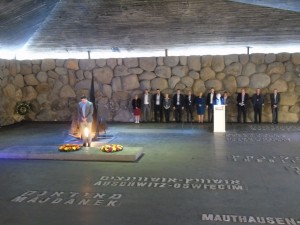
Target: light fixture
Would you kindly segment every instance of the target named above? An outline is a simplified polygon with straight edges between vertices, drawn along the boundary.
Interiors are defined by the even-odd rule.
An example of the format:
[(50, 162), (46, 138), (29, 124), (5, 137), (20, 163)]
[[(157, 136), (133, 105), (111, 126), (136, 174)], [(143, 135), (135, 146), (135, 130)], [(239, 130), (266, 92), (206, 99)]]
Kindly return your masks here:
[(120, 51), (119, 47), (115, 46), (114, 46), (111, 48), (112, 52), (120, 52)]

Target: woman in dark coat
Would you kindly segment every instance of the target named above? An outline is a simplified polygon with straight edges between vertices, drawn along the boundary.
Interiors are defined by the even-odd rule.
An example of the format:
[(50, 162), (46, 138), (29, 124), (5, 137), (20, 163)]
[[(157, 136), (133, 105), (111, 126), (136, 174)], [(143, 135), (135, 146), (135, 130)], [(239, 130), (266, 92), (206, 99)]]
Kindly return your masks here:
[(202, 92), (201, 93), (200, 91), (199, 96), (196, 97), (195, 101), (198, 118), (198, 122), (200, 123), (203, 123), (204, 122), (205, 106), (205, 99)]
[(132, 101), (133, 112), (135, 117), (135, 123), (139, 123), (140, 119), (141, 111), (141, 99), (137, 96), (139, 95), (135, 95), (134, 99)]

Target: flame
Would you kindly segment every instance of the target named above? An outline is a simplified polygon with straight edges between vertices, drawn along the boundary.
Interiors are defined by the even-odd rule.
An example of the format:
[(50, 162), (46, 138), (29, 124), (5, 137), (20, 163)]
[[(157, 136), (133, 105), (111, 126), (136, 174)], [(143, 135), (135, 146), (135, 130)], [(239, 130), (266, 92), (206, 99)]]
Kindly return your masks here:
[(84, 129), (84, 133), (85, 137), (89, 137), (89, 131), (88, 127), (85, 127)]

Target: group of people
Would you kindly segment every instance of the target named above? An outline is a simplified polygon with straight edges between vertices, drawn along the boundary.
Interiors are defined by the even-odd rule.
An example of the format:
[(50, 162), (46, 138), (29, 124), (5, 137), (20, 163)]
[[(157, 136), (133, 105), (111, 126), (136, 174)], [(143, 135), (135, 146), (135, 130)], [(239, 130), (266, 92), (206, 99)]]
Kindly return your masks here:
[[(261, 123), (262, 111), (265, 102), (265, 98), (261, 93), (261, 92), (260, 88), (256, 88), (256, 92), (252, 97), (252, 103), (254, 111), (254, 122), (257, 123)], [(238, 116), (237, 120), (240, 124), (241, 120), (241, 115), (243, 119), (244, 124), (245, 122), (246, 124), (247, 105), (248, 100), (249, 102), (249, 96), (246, 92), (244, 88), (243, 88), (237, 97)], [(272, 111), (272, 123), (277, 125), (278, 121), (278, 115), (280, 99), (280, 94), (277, 89), (274, 89), (272, 94), (270, 94), (271, 107)]]
[[(187, 121), (194, 121), (193, 114), (193, 110), (196, 98), (193, 94), (189, 91), (188, 95), (183, 95), (179, 89), (177, 91), (175, 95), (171, 98), (168, 93), (164, 95), (160, 93), (160, 89), (157, 89), (155, 95), (151, 96), (148, 89), (146, 89), (141, 100), (138, 96), (139, 95), (135, 95), (135, 97), (132, 101), (133, 112), (135, 117), (135, 123), (139, 123), (140, 119), (140, 116), (143, 112), (143, 122), (151, 122), (151, 111), (153, 106), (154, 118), (155, 122), (162, 122), (164, 117), (166, 123), (170, 122), (170, 115), (172, 110), (174, 110), (175, 116), (175, 122), (181, 122), (182, 118), (182, 111), (186, 108), (187, 116)], [(204, 108), (203, 110), (202, 110), (204, 115)]]
[[(137, 94), (132, 101), (133, 112), (135, 117), (135, 123), (139, 123), (141, 114), (143, 114), (143, 122), (151, 122), (151, 112), (153, 107), (155, 122), (162, 122), (164, 117), (166, 123), (170, 122), (170, 115), (172, 110), (174, 110), (175, 118), (176, 123), (182, 121), (183, 110), (186, 110), (187, 122), (192, 122), (194, 119), (193, 115), (194, 113), (194, 108), (196, 108), (199, 123), (203, 123), (204, 119), (205, 109), (208, 113), (208, 122), (213, 122), (213, 105), (223, 105), (227, 106), (230, 102), (228, 95), (226, 91), (223, 94), (215, 92), (214, 88), (212, 88), (205, 98), (201, 91), (198, 96), (194, 96), (190, 90), (187, 95), (183, 95), (178, 88), (177, 91), (172, 98), (168, 94), (162, 95), (159, 88), (157, 89), (155, 94), (151, 96), (148, 89), (146, 89), (141, 100)], [(81, 134), (83, 134), (84, 129), (87, 128), (90, 132), (92, 125), (94, 108), (92, 103), (88, 101), (86, 96), (82, 96), (78, 106), (78, 119), (79, 121)], [(237, 122), (242, 122), (246, 123), (246, 119), (249, 97), (244, 88), (239, 92), (236, 99), (238, 112)], [(254, 123), (261, 123), (262, 109), (264, 105), (265, 99), (258, 87), (255, 94), (251, 97), (254, 110)], [(270, 96), (272, 112), (272, 123), (277, 124), (278, 122), (278, 115), (280, 99), (280, 95), (275, 88), (273, 92)], [(91, 132), (83, 137), (83, 145), (90, 148), (91, 142)]]
[[(190, 90), (187, 95), (183, 95), (178, 88), (177, 91), (171, 98), (168, 94), (161, 95), (160, 89), (157, 89), (155, 94), (151, 96), (148, 89), (146, 89), (141, 99), (137, 94), (132, 101), (133, 112), (135, 117), (135, 123), (139, 123), (141, 114), (143, 114), (143, 122), (151, 122), (151, 110), (153, 109), (155, 122), (162, 122), (164, 117), (166, 122), (170, 122), (170, 114), (173, 109), (176, 122), (181, 122), (182, 120), (183, 111), (186, 110), (186, 121), (189, 122), (194, 120), (194, 109), (196, 108), (197, 115), (199, 123), (203, 123), (205, 111), (207, 110), (208, 118), (208, 122), (213, 122), (214, 114), (213, 105), (224, 105), (226, 106), (230, 104), (230, 99), (226, 90), (223, 94), (214, 92), (216, 91), (212, 87), (205, 98), (201, 91), (198, 96), (194, 96)], [(246, 93), (244, 88), (239, 92), (236, 99), (237, 105), (237, 112), (238, 110), (237, 122), (246, 122), (246, 117), (248, 105), (250, 98), (248, 94)], [(261, 93), (261, 91), (258, 87), (255, 94), (251, 97), (254, 110), (254, 123), (261, 123), (262, 112), (262, 108), (264, 104), (264, 97)], [(272, 122), (277, 125), (278, 122), (278, 112), (280, 99), (280, 95), (275, 88), (274, 91), (270, 96), (272, 111)]]
[[(143, 114), (143, 122), (151, 122), (151, 112), (153, 108), (155, 122), (162, 122), (164, 117), (166, 123), (170, 122), (170, 116), (171, 112), (174, 112), (174, 117), (176, 122), (181, 122), (182, 120), (183, 111), (185, 110), (187, 118), (186, 119), (188, 123), (194, 121), (194, 109), (196, 108), (199, 123), (203, 123), (204, 119), (205, 109), (208, 108), (209, 112), (213, 112), (211, 109), (213, 104), (224, 104), (224, 99), (227, 103), (227, 91), (222, 98), (221, 95), (214, 96), (209, 93), (206, 99), (201, 91), (198, 96), (193, 95), (190, 90), (187, 95), (183, 95), (179, 89), (177, 89), (176, 93), (171, 97), (167, 94), (162, 95), (160, 89), (157, 89), (155, 95), (151, 96), (148, 89), (146, 89), (141, 99), (137, 94), (132, 101), (133, 112), (135, 117), (135, 123), (139, 123), (141, 114)], [(210, 104), (210, 100), (212, 101)]]

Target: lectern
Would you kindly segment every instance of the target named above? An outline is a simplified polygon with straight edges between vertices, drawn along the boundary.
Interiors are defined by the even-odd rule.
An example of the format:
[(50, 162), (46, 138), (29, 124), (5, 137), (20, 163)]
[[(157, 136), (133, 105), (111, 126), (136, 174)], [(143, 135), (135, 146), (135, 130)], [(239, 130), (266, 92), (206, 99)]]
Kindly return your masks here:
[(225, 132), (225, 123), (226, 125), (225, 116), (225, 105), (214, 105), (214, 132)]

